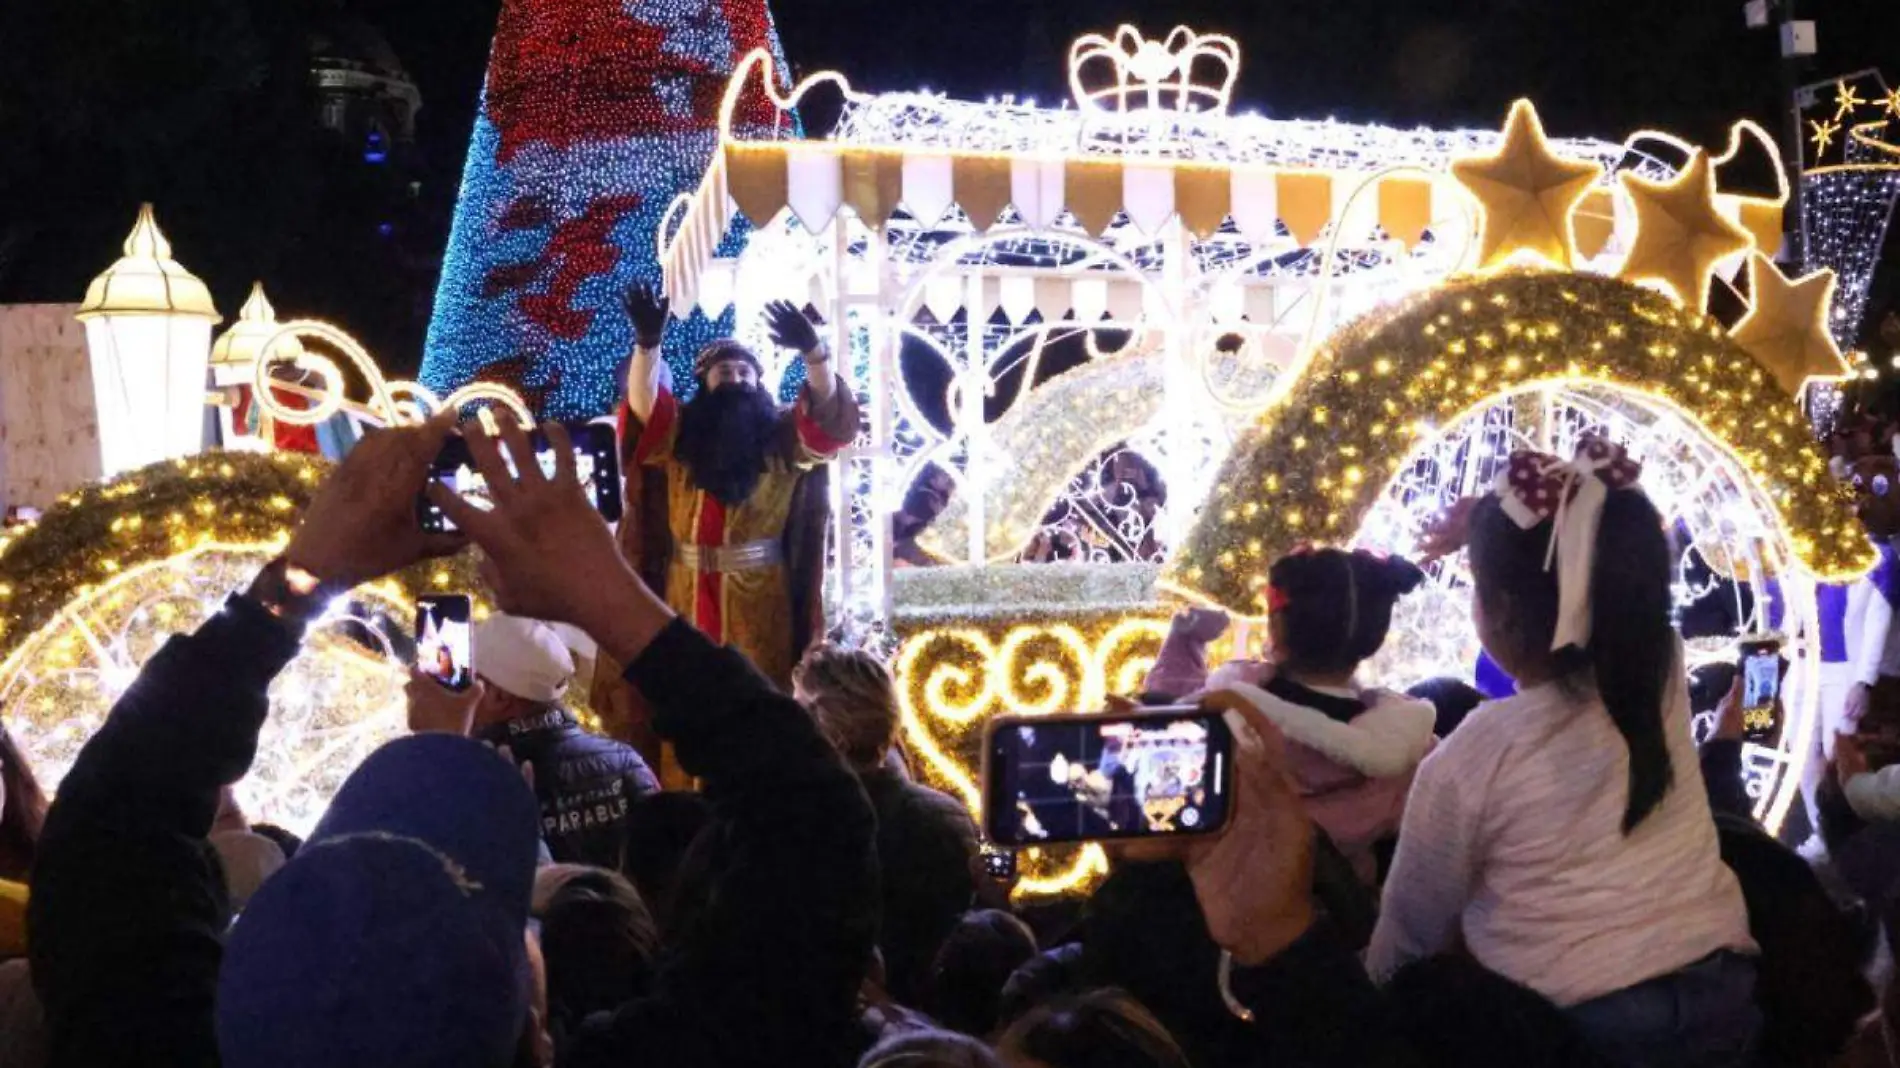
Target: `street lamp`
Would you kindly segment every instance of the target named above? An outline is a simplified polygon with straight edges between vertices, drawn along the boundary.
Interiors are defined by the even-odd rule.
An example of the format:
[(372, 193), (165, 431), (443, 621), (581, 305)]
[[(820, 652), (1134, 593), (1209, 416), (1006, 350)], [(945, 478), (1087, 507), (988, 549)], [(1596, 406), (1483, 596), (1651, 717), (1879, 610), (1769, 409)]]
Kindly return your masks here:
[(203, 447), (207, 365), (211, 329), (220, 319), (206, 285), (171, 258), (171, 246), (156, 224), (152, 206), (145, 203), (123, 247), (124, 256), (92, 282), (76, 318), (86, 324), (104, 476), (110, 476), (169, 458), (197, 453)]

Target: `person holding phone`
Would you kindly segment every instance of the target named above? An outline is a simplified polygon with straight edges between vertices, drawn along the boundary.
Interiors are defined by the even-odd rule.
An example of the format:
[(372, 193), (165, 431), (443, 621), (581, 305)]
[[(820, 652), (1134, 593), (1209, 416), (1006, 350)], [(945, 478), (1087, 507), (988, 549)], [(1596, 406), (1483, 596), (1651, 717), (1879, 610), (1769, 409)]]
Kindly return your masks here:
[[(316, 495), (284, 553), (193, 634), (172, 638), (144, 667), (69, 772), (46, 820), (29, 908), (32, 978), (45, 1006), (54, 1064), (222, 1064), (227, 1068), (361, 1065), (398, 1054), (407, 1064), (503, 1064), (542, 1027), (529, 996), (526, 932), (540, 815), (522, 777), (482, 744), (437, 734), (397, 739), (356, 769), (306, 846), (261, 890), (235, 929), (206, 840), (221, 787), (242, 778), (255, 754), (273, 680), (299, 651), (305, 625), (352, 588), (468, 544), (420, 530), (413, 503), (454, 417), (368, 436)], [(731, 650), (716, 646), (675, 616), (626, 565), (564, 454), (550, 477), (532, 465), (510, 474), (493, 441), (476, 429), (470, 436), (495, 498), (486, 513), (439, 486), (430, 492), (487, 555), (502, 610), (574, 626), (594, 639), (656, 703), (656, 723), (713, 803), (720, 849), (709, 859), (700, 921), (671, 945), (644, 997), (565, 1036), (563, 1068), (634, 1064), (844, 1064), (876, 922), (875, 823), (861, 789), (805, 712)], [(526, 455), (526, 434), (507, 429), (509, 452)]]
[(1638, 485), (1641, 468), (1616, 444), (1586, 435), (1571, 461), (1527, 451), (1514, 454), (1489, 495), (1454, 510), (1434, 541), (1469, 546), (1476, 627), (1486, 650), (1520, 685), (1516, 696), (1482, 705), (1422, 764), (1410, 796), (1367, 965), (1377, 978), (1461, 944), (1480, 964), (1558, 1004), (1600, 1052), (1621, 1066), (1745, 1064), (1762, 1021), (1754, 1000), (1756, 950), (1738, 880), (1723, 862), (1691, 735), (1688, 693), (1679, 641), (1669, 625), (1674, 560), (1660, 515)]

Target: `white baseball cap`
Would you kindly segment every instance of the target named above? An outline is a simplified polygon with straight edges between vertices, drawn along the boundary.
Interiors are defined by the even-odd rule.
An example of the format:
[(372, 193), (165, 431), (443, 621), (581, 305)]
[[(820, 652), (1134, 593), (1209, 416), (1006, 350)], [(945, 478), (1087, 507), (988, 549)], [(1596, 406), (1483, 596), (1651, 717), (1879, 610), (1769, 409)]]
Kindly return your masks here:
[(556, 702), (564, 696), (576, 670), (573, 656), (554, 628), (545, 622), (495, 613), (476, 625), (474, 631), (474, 653), (477, 675), (494, 687), (525, 700), (546, 704)]

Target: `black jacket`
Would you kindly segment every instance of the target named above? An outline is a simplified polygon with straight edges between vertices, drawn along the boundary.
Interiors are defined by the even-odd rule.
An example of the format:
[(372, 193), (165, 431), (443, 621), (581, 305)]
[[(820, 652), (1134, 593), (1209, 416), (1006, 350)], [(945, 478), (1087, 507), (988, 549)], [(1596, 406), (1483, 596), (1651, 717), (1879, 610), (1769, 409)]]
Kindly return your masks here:
[(973, 864), (977, 849), (977, 832), (966, 807), (948, 795), (906, 780), (887, 767), (859, 773), (877, 819), (877, 844), (882, 885), (882, 915), (879, 944), (884, 960), (889, 994), (904, 1005), (920, 1005), (921, 989), (940, 946), (959, 918), (970, 907), (976, 889)]
[(231, 913), (220, 868), (206, 839), (218, 807), (219, 789), (247, 773), (268, 708), (266, 687), (298, 650), (299, 634), (246, 599), (235, 598), (192, 636), (173, 638), (153, 657), (82, 752), (61, 786), (45, 823), (28, 915), (32, 979), (45, 1011), (52, 1065), (85, 1068), (150, 1064), (175, 1068), (217, 1064), (212, 1011), (224, 937)]
[(1400, 1036), (1393, 1013), (1331, 921), (1324, 920), (1270, 961), (1254, 968), (1235, 967), (1230, 992), (1256, 1015), (1253, 1024), (1241, 1023), (1225, 1006), (1218, 988), (1219, 950), (1208, 931), (1187, 872), (1179, 863), (1122, 863), (1089, 901), (1082, 944), (1049, 951), (1020, 969), (1004, 989), (1005, 1017), (1059, 996), (1109, 986), (1125, 988), (1166, 1026), (1197, 1068), (1390, 1068), (1414, 1063)]
[(591, 1019), (562, 1050), (561, 1068), (737, 1068), (844, 1064), (856, 1044), (857, 998), (876, 938), (879, 888), (872, 811), (861, 786), (797, 703), (777, 690), (734, 649), (714, 646), (694, 628), (676, 619), (625, 674), (655, 708), (655, 729), (672, 742), (683, 769), (702, 781), (704, 795), (713, 805), (717, 860), (706, 893), (657, 964), (650, 997)]
[(620, 867), (630, 804), (661, 789), (656, 778), (634, 747), (585, 731), (570, 712), (555, 705), (479, 732), (480, 740), (508, 748), (517, 762), (532, 765), (534, 789), (541, 809), (543, 838), (555, 862), (587, 864), (612, 869)]
[[(206, 842), (222, 785), (237, 782), (249, 768), (266, 714), (268, 684), (298, 650), (299, 634), (243, 598), (235, 598), (192, 636), (173, 638), (146, 666), (68, 773), (47, 820), (28, 914), (32, 975), (47, 1016), (53, 1065), (98, 1068), (122, 1065), (215, 1066), (214, 996), (230, 909), (215, 856)], [(855, 1022), (857, 992), (874, 937), (877, 897), (872, 815), (861, 789), (799, 706), (770, 687), (741, 656), (676, 621), (626, 674), (657, 703), (661, 732), (674, 741), (685, 768), (704, 778), (737, 859), (718, 874), (704, 925), (663, 957), (651, 999), (628, 1006), (575, 1041), (565, 1063), (670, 1066), (834, 1063)]]

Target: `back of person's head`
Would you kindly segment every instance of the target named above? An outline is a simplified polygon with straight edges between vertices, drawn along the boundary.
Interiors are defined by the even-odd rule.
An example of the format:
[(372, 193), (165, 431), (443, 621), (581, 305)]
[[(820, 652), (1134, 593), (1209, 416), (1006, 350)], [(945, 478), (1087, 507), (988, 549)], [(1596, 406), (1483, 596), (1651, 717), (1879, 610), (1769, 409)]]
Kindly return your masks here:
[(700, 794), (668, 791), (647, 795), (631, 805), (625, 827), (625, 844), (621, 869), (665, 928), (671, 930), (669, 915), (683, 863), (693, 843), (714, 820), (710, 803)]
[(1033, 1009), (1015, 1022), (998, 1041), (998, 1049), (1009, 1068), (1189, 1068), (1189, 1061), (1165, 1027), (1131, 995), (1117, 989), (1102, 989)]
[(287, 859), (278, 844), (268, 837), (249, 831), (218, 831), (209, 836), (209, 841), (217, 854), (231, 904), (234, 910), (242, 911), (258, 890), (287, 863)]
[(529, 704), (552, 706), (563, 698), (576, 671), (572, 654), (556, 629), (544, 622), (495, 612), (475, 625), (473, 639), (479, 666), (478, 673), (490, 688)]
[(848, 763), (861, 771), (878, 767), (895, 741), (900, 720), (895, 683), (885, 665), (870, 653), (826, 643), (811, 650), (793, 671), (794, 693), (815, 715), (823, 732)]
[(1449, 736), (1477, 706), (1486, 700), (1485, 695), (1474, 686), (1460, 679), (1448, 677), (1437, 677), (1415, 684), (1406, 691), (1407, 695), (1429, 701), (1435, 708), (1434, 733), (1441, 738)]
[(1404, 1044), (1426, 1068), (1462, 1068), (1479, 1065), (1535, 1066), (1539, 1068), (1608, 1068), (1561, 1010), (1536, 992), (1515, 983), (1462, 956), (1438, 956), (1409, 964), (1394, 975), (1386, 989), (1394, 1026)]
[(1469, 559), (1475, 586), (1474, 602), (1486, 651), (1510, 674), (1519, 678), (1527, 666), (1541, 665), (1578, 692), (1593, 684), (1629, 752), (1627, 800), (1622, 827), (1627, 834), (1660, 805), (1673, 781), (1661, 705), (1675, 667), (1676, 644), (1670, 620), (1673, 558), (1660, 514), (1640, 488), (1608, 490), (1596, 535), (1590, 586), (1590, 638), (1585, 648), (1571, 646), (1552, 652), (1560, 605), (1557, 566), (1548, 566), (1554, 520), (1547, 518), (1527, 529), (1508, 516), (1496, 495), (1481, 498), (1470, 515)]
[(1273, 562), (1269, 572), (1270, 624), (1276, 660), (1288, 671), (1324, 674), (1347, 673), (1380, 649), (1389, 631), (1393, 608), (1400, 597), (1419, 587), (1425, 574), (1408, 560), (1357, 550), (1301, 547)]
[(1722, 858), (1736, 877), (1746, 904), (1751, 934), (1759, 948), (1755, 1000), (1764, 1017), (1757, 1047), (1765, 1064), (1828, 1064), (1850, 1040), (1860, 1019), (1876, 1006), (1876, 997), (1861, 968), (1872, 939), (1864, 936), (1857, 918), (1838, 906), (1813, 868), (1802, 857), (1767, 834), (1751, 820), (1720, 813), (1716, 818)]
[(0, 880), (25, 881), (37, 852), (37, 847), (48, 806), (47, 800), (27, 759), (4, 724), (0, 724)]
[(269, 823), (254, 823), (251, 827), (251, 832), (269, 839), (276, 843), (286, 860), (293, 859), (303, 843), (303, 839), (296, 834), (278, 825)]
[(945, 939), (936, 956), (927, 985), (927, 1011), (944, 1026), (969, 1035), (988, 1036), (998, 1025), (998, 1008), (1004, 985), (1017, 970), (1037, 953), (1036, 937), (1027, 924), (1008, 912), (996, 908), (965, 913)]
[(634, 886), (622, 874), (592, 867), (571, 875), (551, 894), (541, 914), (540, 944), (545, 959), (549, 1002), (554, 1017), (576, 1024), (591, 1013), (613, 1009), (643, 994), (660, 941), (657, 925)]
[(538, 805), (513, 765), (476, 741), (446, 734), (424, 734), (395, 740), (370, 755), (346, 780), (304, 848), (258, 891), (228, 937), (218, 977), (215, 1032), (225, 1068), (335, 1068), (372, 1063), (445, 1068), (508, 1064), (530, 1019), (532, 976), (524, 943), (541, 828)]
[(923, 1031), (897, 1035), (879, 1042), (860, 1059), (857, 1068), (1002, 1068), (1002, 1063), (988, 1046), (965, 1035), (946, 1031)]

